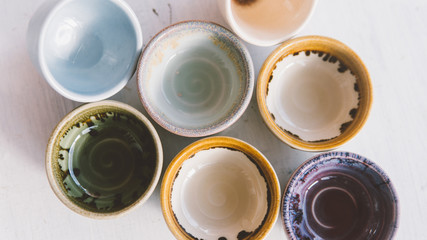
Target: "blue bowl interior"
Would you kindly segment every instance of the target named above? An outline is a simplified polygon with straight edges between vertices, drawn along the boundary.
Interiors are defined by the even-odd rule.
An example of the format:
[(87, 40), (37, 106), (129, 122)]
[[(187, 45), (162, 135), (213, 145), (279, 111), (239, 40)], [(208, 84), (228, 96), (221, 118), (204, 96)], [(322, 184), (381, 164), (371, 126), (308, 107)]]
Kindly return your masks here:
[(133, 74), (139, 53), (138, 35), (131, 20), (124, 10), (112, 1), (98, 0), (75, 0), (66, 2), (54, 12), (47, 24), (45, 33), (42, 37), (42, 61), (46, 62), (47, 70), (53, 79), (63, 90), (86, 96), (91, 96), (104, 93), (120, 85), (124, 86)]

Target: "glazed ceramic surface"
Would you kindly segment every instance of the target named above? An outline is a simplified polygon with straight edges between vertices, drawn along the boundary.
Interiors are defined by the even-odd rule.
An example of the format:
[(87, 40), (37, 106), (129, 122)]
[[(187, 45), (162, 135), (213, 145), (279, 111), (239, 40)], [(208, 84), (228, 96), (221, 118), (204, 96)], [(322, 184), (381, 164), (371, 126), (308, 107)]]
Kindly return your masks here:
[(340, 135), (346, 123), (351, 122), (358, 108), (359, 94), (355, 87), (356, 81), (356, 77), (335, 57), (323, 52), (307, 51), (302, 51), (287, 56), (280, 61), (276, 63), (276, 67), (272, 73), (266, 100), (267, 107), (278, 126), (286, 131), (290, 132), (305, 141), (322, 141), (334, 138)]
[(141, 56), (140, 62), (137, 73), (138, 85), (141, 100), (147, 111), (155, 121), (168, 130), (179, 135), (190, 136), (204, 136), (213, 134), (223, 130), (237, 120), (245, 110), (251, 98), (254, 82), (254, 72), (251, 58), (247, 50), (240, 40), (226, 29), (216, 24), (205, 22), (183, 22), (166, 28), (151, 40)]
[(292, 37), (306, 24), (313, 12), (317, 1), (315, 0), (287, 0), (289, 1), (278, 0), (217, 0), (219, 7), (223, 15), (235, 33), (249, 43), (260, 46), (271, 46), (284, 41)]
[(58, 2), (48, 2), (39, 9), (30, 22), (27, 37), (30, 55), (33, 62), (47, 81), (57, 92), (70, 99), (82, 102), (98, 101), (109, 97), (116, 93), (124, 87), (133, 74), (142, 48), (142, 36), (138, 20), (134, 13), (124, 1), (120, 0), (65, 0)]
[(389, 179), (383, 171), (372, 162), (365, 158), (356, 154), (345, 152), (330, 152), (313, 157), (298, 168), (290, 180), (284, 194), (282, 204), (282, 217), (288, 236), (292, 239), (390, 239), (393, 235), (397, 226), (398, 208), (397, 197)]
[(236, 139), (221, 137), (203, 139), (191, 145), (185, 149), (174, 159), (166, 172), (162, 185), (161, 196), (163, 213), (170, 229), (178, 239), (262, 239), (269, 231), (275, 222), (278, 199), (276, 193), (279, 189), (277, 178), (273, 169), (266, 159), (253, 147)]
[(91, 217), (100, 218), (114, 216), (123, 213), (146, 200), (155, 188), (160, 175), (162, 163), (162, 150), (159, 138), (151, 123), (138, 111), (125, 104), (112, 101), (105, 101), (81, 106), (66, 116), (59, 124), (53, 133), (48, 145), (46, 160), (46, 167), (49, 181), (55, 193), (68, 207), (80, 214)]
[(261, 114), (270, 130), (283, 141), (295, 148), (311, 151), (321, 151), (336, 148), (352, 138), (363, 126), (369, 113), (372, 100), (372, 92), (369, 74), (361, 61), (354, 52), (343, 44), (330, 38), (314, 36), (308, 36), (287, 41), (272, 53), (266, 61), (259, 74), (257, 89), (257, 98)]

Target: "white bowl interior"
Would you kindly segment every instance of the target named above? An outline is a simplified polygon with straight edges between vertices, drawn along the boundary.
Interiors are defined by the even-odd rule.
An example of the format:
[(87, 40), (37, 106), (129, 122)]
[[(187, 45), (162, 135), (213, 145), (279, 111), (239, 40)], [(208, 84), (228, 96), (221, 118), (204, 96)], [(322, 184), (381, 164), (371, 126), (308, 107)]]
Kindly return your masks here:
[[(246, 39), (255, 44), (268, 45), (272, 45), (287, 39), (297, 32), (308, 19), (314, 7), (315, 0), (289, 0), (285, 1), (281, 0), (245, 1), (229, 0), (230, 4), (230, 18), (233, 22), (232, 25), (234, 30), (235, 30)], [(270, 42), (275, 42), (271, 44)]]
[(236, 47), (235, 42), (237, 38), (230, 40), (228, 34), (218, 26), (211, 24), (195, 22), (178, 25), (161, 34), (149, 48), (145, 50), (142, 60), (142, 66), (138, 71), (142, 80), (139, 85), (144, 104), (150, 114), (155, 120), (168, 129), (198, 130), (203, 129), (207, 131), (214, 128), (230, 119), (237, 112), (246, 107), (250, 97), (253, 84), (249, 66), (252, 62), (244, 56), (243, 50)]
[(267, 198), (267, 186), (265, 178), (261, 175), (256, 165), (242, 152), (223, 148), (214, 148), (207, 150), (203, 150), (197, 153), (192, 158), (185, 160), (173, 184), (171, 200), (173, 211), (178, 222), (186, 232), (199, 239), (218, 239), (222, 237), (229, 239), (237, 239), (239, 234), (252, 232), (260, 226), (267, 212), (268, 207)]
[(276, 68), (273, 71), (271, 80), (268, 86), (268, 91), (266, 101), (267, 107), (277, 125), (281, 128), (297, 136), (305, 141), (319, 141), (331, 139), (340, 135), (345, 125), (351, 122), (357, 110), (359, 101), (359, 94), (356, 85), (356, 77), (336, 58), (325, 53), (307, 51), (289, 55), (276, 64)]
[(45, 24), (45, 30), (41, 37), (41, 60), (44, 64), (47, 77), (50, 84), (66, 94), (71, 95), (91, 96), (103, 94), (111, 95), (120, 90), (132, 76), (138, 59), (142, 44), (142, 39), (137, 20), (133, 19), (133, 14), (129, 8), (120, 1), (90, 0), (73, 0), (64, 2), (56, 7)]

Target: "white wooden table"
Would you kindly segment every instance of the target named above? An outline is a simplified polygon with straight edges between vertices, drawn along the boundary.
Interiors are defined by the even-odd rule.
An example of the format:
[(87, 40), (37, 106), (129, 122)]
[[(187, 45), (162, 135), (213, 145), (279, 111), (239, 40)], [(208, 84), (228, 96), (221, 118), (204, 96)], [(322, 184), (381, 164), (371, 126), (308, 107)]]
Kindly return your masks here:
[[(374, 161), (386, 171), (394, 184), (400, 201), (400, 225), (395, 239), (427, 239), (427, 154), (427, 86), (427, 1), (423, 0), (362, 0), (354, 1), (332, 0), (320, 0), (312, 18), (298, 36), (316, 34), (336, 38), (351, 47), (364, 61), (371, 74), (374, 90), (374, 104), (369, 120), (361, 132), (350, 142), (339, 149), (358, 153)], [(129, 214), (114, 220), (92, 220), (76, 214), (64, 206), (54, 195), (47, 181), (44, 168), (44, 152), (50, 133), (63, 116), (80, 104), (64, 98), (51, 89), (31, 64), (26, 51), (25, 38), (28, 21), (43, 0), (0, 0), (0, 239), (151, 239), (174, 239), (162, 217), (159, 198), (159, 184), (150, 200)], [(258, 111), (254, 93), (252, 101), (244, 115), (233, 126), (219, 134), (239, 138), (252, 144), (265, 154), (275, 168), (283, 190), (291, 174), (297, 166), (314, 154), (291, 149), (271, 134), (264, 124)], [(215, 0), (127, 0), (141, 22), (145, 45), (159, 31), (172, 23), (184, 20), (209, 20), (227, 26), (218, 9)], [(156, 125), (164, 146), (164, 171), (171, 160), (183, 147), (196, 140), (173, 135)], [(130, 104), (146, 114), (137, 96), (135, 77), (124, 89), (112, 98)], [(248, 45), (257, 72), (274, 47), (266, 48)], [(284, 239), (285, 235), (280, 218), (266, 239)]]

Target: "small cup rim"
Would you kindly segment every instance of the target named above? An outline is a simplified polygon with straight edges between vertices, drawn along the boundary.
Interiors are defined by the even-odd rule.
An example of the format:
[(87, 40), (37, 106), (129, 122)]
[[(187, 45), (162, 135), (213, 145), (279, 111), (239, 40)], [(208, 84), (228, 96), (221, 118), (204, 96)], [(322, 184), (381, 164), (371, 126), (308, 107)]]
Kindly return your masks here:
[(296, 180), (295, 177), (301, 174), (303, 170), (308, 166), (312, 165), (316, 165), (323, 161), (328, 160), (332, 158), (345, 156), (346, 159), (350, 159), (367, 165), (372, 169), (378, 173), (385, 182), (386, 182), (395, 201), (394, 207), (395, 215), (393, 220), (394, 226), (390, 236), (393, 238), (399, 226), (399, 215), (400, 217), (399, 200), (396, 191), (389, 177), (378, 165), (367, 158), (360, 155), (352, 152), (340, 151), (332, 151), (318, 154), (308, 159), (298, 166), (296, 170), (292, 174), (289, 179), (287, 183), (282, 197), (281, 202), (280, 216), (282, 224), (287, 236), (291, 239), (296, 239), (298, 238), (293, 238), (292, 233), (291, 226), (289, 226), (289, 220), (285, 215), (285, 204), (289, 202), (285, 199), (289, 198), (291, 193), (290, 188)]
[(303, 22), (293, 31), (275, 39), (269, 40), (261, 40), (254, 36), (243, 31), (236, 22), (233, 16), (231, 6), (231, 0), (225, 0), (225, 13), (226, 19), (230, 26), (237, 35), (245, 41), (249, 43), (257, 46), (266, 47), (276, 45), (289, 39), (293, 37), (305, 27), (313, 15), (315, 9), (317, 5), (318, 0), (314, 0), (310, 10)]
[[(159, 31), (146, 45), (140, 56), (136, 72), (137, 85), (139, 98), (147, 112), (154, 121), (165, 129), (172, 133), (182, 136), (189, 137), (204, 137), (218, 133), (226, 129), (237, 121), (243, 114), (249, 105), (252, 96), (255, 83), (254, 70), (252, 59), (248, 50), (246, 47), (234, 33), (225, 27), (214, 22), (202, 20), (188, 20), (175, 23), (168, 26)], [(242, 53), (242, 57), (246, 60), (247, 74), (245, 93), (241, 101), (237, 110), (227, 118), (214, 126), (198, 129), (190, 129), (176, 126), (167, 122), (161, 118), (161, 114), (155, 111), (144, 95), (142, 89), (142, 68), (144, 64), (144, 60), (147, 56), (148, 52), (158, 40), (160, 38), (174, 28), (182, 25), (196, 23), (204, 25), (210, 25), (225, 30), (229, 36), (234, 37), (236, 47), (239, 47)]]
[(57, 13), (59, 11), (67, 4), (74, 0), (61, 0), (54, 5), (45, 18), (42, 23), (40, 33), (38, 37), (37, 60), (39, 62), (41, 74), (52, 88), (63, 96), (74, 101), (81, 102), (93, 102), (102, 100), (111, 97), (125, 87), (129, 80), (131, 79), (135, 72), (138, 58), (142, 50), (143, 39), (142, 32), (137, 16), (128, 4), (122, 0), (109, 0), (125, 13), (131, 22), (136, 36), (136, 42), (135, 51), (136, 53), (133, 70), (129, 72), (119, 80), (115, 86), (107, 91), (93, 95), (85, 95), (73, 92), (63, 87), (53, 76), (45, 60), (44, 53), (44, 42), (48, 26)]
[[(154, 127), (148, 119), (140, 112), (131, 106), (117, 101), (109, 100), (99, 101), (101, 102), (88, 103), (76, 108), (70, 112), (57, 124), (50, 137), (47, 145), (45, 159), (45, 169), (49, 184), (50, 184), (51, 188), (59, 200), (67, 207), (71, 210), (83, 216), (95, 219), (106, 219), (115, 218), (129, 212), (147, 201), (154, 191), (160, 178), (163, 164), (163, 150), (160, 138)], [(156, 165), (153, 177), (145, 192), (134, 202), (130, 205), (117, 211), (101, 213), (102, 212), (93, 212), (82, 208), (73, 203), (69, 198), (62, 190), (58, 184), (52, 168), (52, 163), (55, 159), (52, 155), (54, 150), (55, 144), (60, 138), (59, 134), (67, 124), (69, 119), (73, 119), (83, 112), (92, 109), (99, 107), (113, 107), (122, 109), (130, 113), (145, 125), (153, 138), (157, 150)]]
[(262, 239), (266, 237), (275, 224), (280, 208), (280, 188), (279, 181), (273, 167), (265, 156), (253, 146), (241, 140), (232, 137), (217, 136), (213, 137), (210, 137), (199, 140), (187, 146), (176, 155), (169, 165), (164, 174), (161, 186), (160, 195), (160, 201), (164, 219), (169, 229), (177, 239), (192, 239), (179, 224), (172, 209), (171, 198), (173, 184), (182, 165), (186, 160), (194, 154), (201, 151), (216, 147), (222, 147), (236, 149), (246, 154), (257, 157), (257, 162), (263, 164), (257, 167), (260, 167), (267, 171), (271, 178), (269, 184), (272, 197), (271, 200), (270, 213), (267, 213), (268, 217), (264, 224), (257, 234), (257, 239)]
[[(284, 42), (274, 50), (264, 62), (259, 72), (256, 90), (258, 107), (264, 122), (272, 133), (283, 142), (296, 149), (310, 152), (331, 150), (339, 147), (354, 138), (361, 130), (365, 124), (371, 111), (373, 99), (373, 90), (370, 75), (364, 63), (356, 53), (345, 44), (335, 39), (327, 37), (314, 35), (310, 35), (292, 39)], [(359, 101), (364, 101), (363, 107), (359, 112), (359, 116), (354, 119), (351, 125), (347, 128), (345, 132), (334, 138), (328, 140), (317, 142), (309, 142), (299, 139), (294, 138), (291, 134), (285, 132), (275, 123), (267, 107), (266, 100), (266, 94), (269, 78), (276, 64), (282, 58), (294, 52), (298, 51), (311, 50), (312, 46), (326, 48), (343, 52), (347, 58), (354, 62), (363, 77), (357, 75), (357, 79), (361, 81), (365, 90), (362, 97)]]

